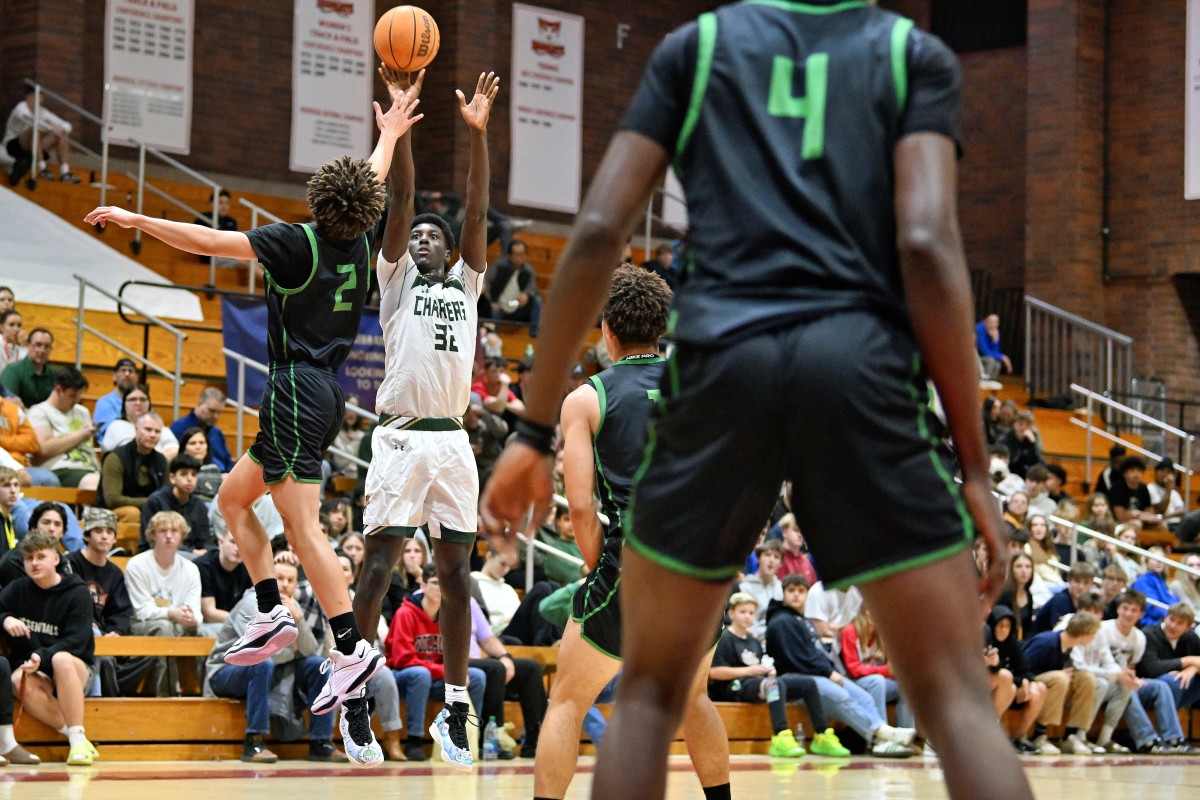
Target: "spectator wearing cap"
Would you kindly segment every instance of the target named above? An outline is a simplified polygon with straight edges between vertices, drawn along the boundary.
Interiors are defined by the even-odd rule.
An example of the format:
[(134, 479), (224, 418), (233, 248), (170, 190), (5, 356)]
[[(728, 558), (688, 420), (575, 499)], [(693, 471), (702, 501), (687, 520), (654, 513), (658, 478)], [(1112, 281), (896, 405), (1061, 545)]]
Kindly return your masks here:
[(129, 358), (121, 358), (116, 362), (112, 379), (114, 387), (112, 391), (97, 400), (94, 409), (93, 419), (98, 429), (98, 437), (103, 438), (109, 423), (121, 416), (124, 395), (137, 383), (138, 377), (135, 362)]
[(20, 399), (25, 408), (29, 409), (47, 399), (56, 385), (56, 370), (48, 364), (53, 345), (53, 335), (43, 328), (37, 328), (30, 333), (28, 339), (28, 352), (25, 357), (7, 366), (0, 375), (0, 382), (7, 391)]
[(223, 475), (232, 471), (234, 460), (229, 450), (225, 435), (216, 425), (224, 406), (226, 396), (221, 390), (214, 387), (206, 387), (199, 394), (196, 406), (190, 413), (172, 423), (170, 429), (178, 440), (188, 428), (199, 427), (204, 431), (209, 447), (209, 452), (212, 462), (217, 465)]
[(1177, 525), (1187, 510), (1187, 506), (1176, 488), (1177, 480), (1174, 462), (1168, 458), (1163, 458), (1155, 467), (1155, 481), (1147, 486), (1151, 502), (1155, 511), (1162, 516), (1164, 521), (1168, 526)]
[(105, 456), (98, 499), (99, 504), (114, 511), (119, 522), (141, 524), (142, 510), (150, 496), (164, 484), (167, 471), (167, 461), (164, 455), (156, 450), (163, 430), (162, 418), (155, 412), (147, 411), (137, 418), (134, 439), (116, 448)]
[(82, 549), (67, 554), (66, 558), (72, 569), (87, 585), (91, 594), (94, 612), (93, 629), (96, 636), (116, 636), (129, 634), (132, 622), (132, 606), (125, 583), (124, 572), (109, 560), (108, 555), (115, 544), (117, 517), (112, 510), (92, 507), (85, 513), (83, 522), (85, 545)]

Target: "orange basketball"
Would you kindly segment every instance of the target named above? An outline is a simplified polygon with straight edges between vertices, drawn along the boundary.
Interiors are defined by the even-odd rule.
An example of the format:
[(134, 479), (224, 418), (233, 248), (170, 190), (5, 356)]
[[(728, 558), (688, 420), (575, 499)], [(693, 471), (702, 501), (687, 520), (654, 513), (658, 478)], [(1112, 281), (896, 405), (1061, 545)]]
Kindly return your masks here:
[(386, 65), (400, 72), (415, 72), (427, 66), (437, 54), (440, 46), (440, 33), (436, 22), (430, 14), (417, 6), (403, 5), (390, 9), (379, 18), (374, 33), (374, 43), (377, 54)]

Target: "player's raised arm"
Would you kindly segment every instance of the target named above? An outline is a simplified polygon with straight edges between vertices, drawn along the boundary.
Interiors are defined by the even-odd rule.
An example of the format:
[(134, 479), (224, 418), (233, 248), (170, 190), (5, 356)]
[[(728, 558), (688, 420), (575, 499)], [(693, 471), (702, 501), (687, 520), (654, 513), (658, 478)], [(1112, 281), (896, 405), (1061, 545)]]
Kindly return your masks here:
[[(398, 261), (406, 251), (409, 231), (414, 214), (415, 182), (415, 168), (412, 153), (411, 128), (397, 139), (393, 152), (391, 171), (388, 177), (389, 187), (389, 206), (382, 244), (382, 251), (385, 260), (391, 263)], [(378, 73), (387, 86), (393, 103), (406, 95), (410, 101), (418, 100), (423, 84), (425, 70), (421, 70), (414, 81), (410, 83), (407, 75), (381, 65)]]
[(393, 103), (386, 113), (376, 101), (372, 103), (380, 135), (375, 149), (367, 160), (375, 173), (377, 181), (382, 182), (387, 178), (391, 166), (396, 143), (416, 122), (423, 118), (423, 114), (414, 113), (420, 98), (401, 96), (393, 98)]
[(202, 256), (212, 256), (251, 260), (256, 258), (246, 233), (235, 231), (223, 231), (192, 223), (186, 223), (145, 216), (114, 206), (96, 207), (84, 217), (86, 223), (104, 228), (109, 222), (124, 228), (137, 228), (173, 247)]
[(464, 203), (464, 220), (460, 236), (460, 254), (467, 266), (476, 272), (484, 271), (486, 264), (487, 232), (487, 212), (489, 200), (490, 167), (487, 137), (487, 126), (492, 105), (499, 91), (499, 77), (490, 72), (480, 74), (474, 94), (469, 103), (462, 90), (456, 90), (462, 116), (471, 131), (470, 159)]

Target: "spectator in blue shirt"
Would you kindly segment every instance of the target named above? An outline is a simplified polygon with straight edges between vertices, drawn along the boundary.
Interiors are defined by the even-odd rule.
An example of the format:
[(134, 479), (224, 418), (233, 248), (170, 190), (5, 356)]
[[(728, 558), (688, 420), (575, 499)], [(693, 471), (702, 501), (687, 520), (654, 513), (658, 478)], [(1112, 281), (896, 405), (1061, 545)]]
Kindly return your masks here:
[(1077, 561), (1071, 568), (1066, 589), (1056, 593), (1037, 611), (1034, 623), (1034, 630), (1039, 633), (1052, 630), (1061, 618), (1076, 611), (1076, 602), (1082, 594), (1092, 588), (1096, 574), (1095, 566), (1085, 561)]
[[(1045, 704), (1035, 726), (1033, 743), (1043, 754), (1056, 755), (1060, 753), (1090, 755), (1094, 751), (1084, 738), (1085, 732), (1093, 717), (1093, 700), (1096, 689), (1095, 676), (1090, 672), (1072, 669), (1069, 654), (1073, 647), (1090, 645), (1100, 629), (1100, 618), (1088, 613), (1075, 613), (1064, 631), (1051, 631), (1037, 634), (1023, 642), (1022, 651), (1028, 667), (1047, 688)], [(1049, 742), (1046, 732), (1047, 726), (1056, 726), (1062, 722), (1064, 707), (1069, 704), (1070, 708), (1063, 739), (1058, 747)]]
[(234, 464), (234, 460), (230, 453), (224, 433), (216, 427), (216, 423), (224, 406), (225, 394), (215, 387), (206, 387), (200, 394), (195, 407), (192, 412), (174, 422), (170, 428), (178, 440), (190, 427), (199, 427), (205, 432), (212, 463), (218, 466), (222, 474), (230, 472)]
[(984, 378), (993, 379), (1003, 371), (1011, 374), (1013, 370), (1011, 360), (1002, 352), (999, 329), (1000, 323), (999, 315), (991, 314), (976, 324), (976, 331), (977, 351), (981, 359)]
[[(1148, 557), (1145, 562), (1146, 570), (1129, 587), (1144, 594), (1147, 598), (1156, 600), (1168, 608), (1181, 600), (1168, 585), (1166, 579), (1166, 563)], [(1158, 624), (1165, 618), (1166, 612), (1164, 608), (1148, 603), (1139, 622), (1139, 628)], [(1163, 546), (1155, 545), (1147, 549), (1149, 552), (1161, 558), (1166, 557)]]
[(131, 358), (123, 357), (115, 363), (113, 378), (114, 389), (96, 401), (93, 417), (93, 421), (97, 427), (97, 441), (102, 440), (109, 423), (122, 416), (124, 394), (130, 390), (138, 381), (138, 376), (135, 363)]

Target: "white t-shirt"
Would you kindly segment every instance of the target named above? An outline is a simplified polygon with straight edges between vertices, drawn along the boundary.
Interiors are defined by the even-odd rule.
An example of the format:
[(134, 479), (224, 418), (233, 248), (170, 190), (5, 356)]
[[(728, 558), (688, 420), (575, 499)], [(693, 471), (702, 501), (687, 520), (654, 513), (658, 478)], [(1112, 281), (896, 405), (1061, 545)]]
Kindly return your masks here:
[[(431, 282), (422, 277), (406, 251), (388, 281), (382, 287), (380, 310), (385, 348), (385, 376), (377, 394), (375, 411), (399, 416), (445, 418), (462, 416), (469, 404), (478, 327), (478, 299), (483, 286), (484, 272), (476, 273), (461, 259), (450, 269), (444, 282)], [(379, 272), (383, 275), (385, 265), (391, 265), (380, 253)]]
[(824, 621), (839, 630), (854, 620), (862, 606), (863, 599), (857, 587), (852, 586), (847, 590), (826, 589), (820, 581), (810, 588), (804, 610), (804, 617)]
[(1135, 626), (1131, 630), (1128, 635), (1122, 634), (1117, 625), (1117, 620), (1110, 619), (1102, 621), (1097, 640), (1103, 640), (1117, 665), (1122, 668), (1136, 666), (1143, 657), (1146, 647), (1146, 638), (1144, 633)]
[(766, 628), (766, 616), (769, 603), (773, 600), (782, 601), (783, 597), (782, 582), (777, 576), (773, 576), (772, 580), (769, 584), (764, 584), (759, 574), (755, 573), (746, 577), (739, 585), (739, 590), (754, 596), (758, 604), (756, 609), (755, 620), (749, 632), (757, 638), (761, 639), (765, 636)]
[(489, 623), (497, 635), (508, 625), (520, 604), (520, 600), (514, 588), (502, 580), (496, 580), (480, 572), (473, 572), (472, 576), (476, 581), (488, 613)]
[[(68, 435), (77, 431), (91, 423), (91, 415), (84, 406), (77, 404), (68, 412), (64, 413), (46, 401), (35, 405), (29, 411), (29, 422), (35, 429), (48, 426), (53, 437)], [(39, 465), (49, 470), (66, 469), (85, 469), (98, 472), (100, 467), (93, 450), (90, 437), (77, 445), (73, 449), (48, 459)]]
[[(1187, 507), (1185, 503), (1177, 490), (1171, 489), (1170, 499), (1164, 512), (1163, 516), (1168, 518), (1180, 516), (1187, 512)], [(1147, 487), (1151, 500), (1152, 504), (1156, 505), (1161, 502), (1165, 494), (1166, 490), (1156, 483), (1148, 483)]]
[(166, 618), (170, 607), (191, 607), (194, 617), (201, 620), (201, 583), (199, 570), (192, 561), (177, 554), (171, 567), (165, 571), (159, 566), (152, 550), (137, 554), (126, 563), (125, 578), (135, 620), (140, 621)]

